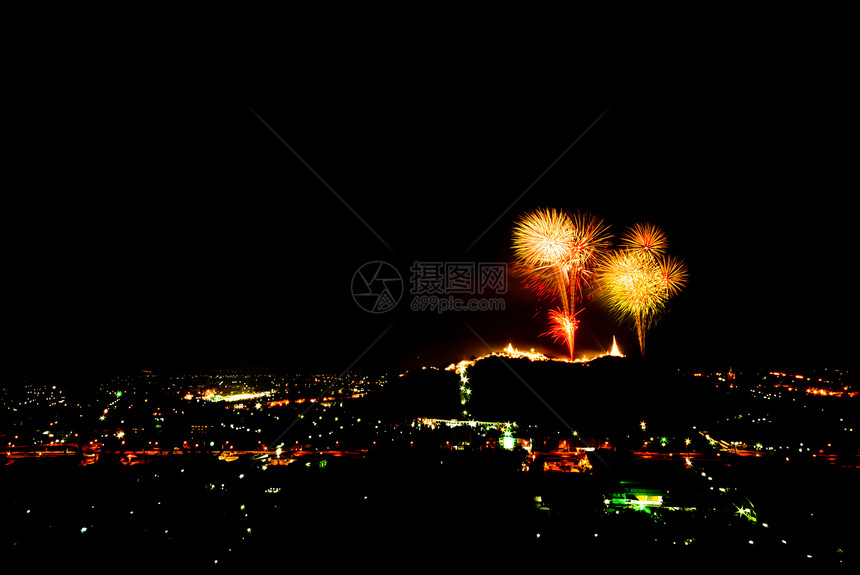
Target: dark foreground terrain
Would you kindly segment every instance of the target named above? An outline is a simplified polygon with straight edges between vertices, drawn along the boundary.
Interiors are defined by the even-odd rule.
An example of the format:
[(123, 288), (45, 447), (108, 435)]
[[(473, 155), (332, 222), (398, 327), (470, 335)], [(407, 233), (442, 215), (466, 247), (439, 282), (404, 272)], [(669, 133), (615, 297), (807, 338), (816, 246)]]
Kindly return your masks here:
[[(748, 568), (806, 566), (810, 569), (856, 569), (858, 560), (853, 520), (860, 509), (851, 495), (860, 470), (830, 465), (790, 466), (741, 458), (689, 468), (681, 460), (645, 462), (611, 453), (593, 454), (594, 473), (547, 473), (536, 467), (522, 472), (523, 453), (424, 451), (374, 452), (355, 457), (305, 456), (288, 465), (262, 467), (250, 461), (225, 462), (205, 456), (165, 456), (141, 465), (100, 464), (80, 466), (71, 460), (18, 461), (0, 468), (3, 525), (2, 556), (6, 565), (36, 569), (81, 567), (88, 572), (147, 569), (321, 569), (369, 567), (387, 571), (513, 567), (544, 568), (622, 568), (652, 565), (675, 569), (707, 567)], [(608, 507), (606, 498), (623, 480), (668, 490), (664, 508), (646, 512)], [(755, 506), (755, 523), (737, 513), (737, 503)]]

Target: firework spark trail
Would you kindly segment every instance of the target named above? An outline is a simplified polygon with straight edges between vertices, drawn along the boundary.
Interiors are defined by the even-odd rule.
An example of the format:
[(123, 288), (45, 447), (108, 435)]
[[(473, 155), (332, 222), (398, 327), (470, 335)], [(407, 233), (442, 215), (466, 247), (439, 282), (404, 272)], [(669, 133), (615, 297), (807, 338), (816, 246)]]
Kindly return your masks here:
[(561, 310), (549, 310), (550, 330), (540, 335), (546, 335), (550, 336), (554, 340), (567, 345), (571, 360), (573, 357), (573, 344), (575, 331), (579, 322), (573, 315)]
[(561, 304), (561, 309), (550, 311), (550, 334), (556, 340), (565, 342), (573, 360), (575, 330), (578, 322), (575, 317), (585, 289), (594, 280), (594, 271), (603, 260), (611, 239), (609, 228), (601, 219), (585, 212), (578, 212), (572, 216), (554, 209), (540, 209), (523, 215), (514, 227), (513, 240), (514, 251), (517, 259), (517, 269), (525, 279), (525, 284), (542, 296), (556, 295)]

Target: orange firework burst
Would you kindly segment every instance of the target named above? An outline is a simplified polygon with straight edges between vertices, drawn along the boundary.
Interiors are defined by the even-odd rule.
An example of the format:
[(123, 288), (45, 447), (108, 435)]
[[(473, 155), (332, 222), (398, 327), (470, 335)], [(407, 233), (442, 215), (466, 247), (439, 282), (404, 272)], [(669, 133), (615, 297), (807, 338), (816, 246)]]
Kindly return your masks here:
[(623, 237), (623, 248), (607, 257), (600, 271), (600, 283), (608, 308), (621, 320), (632, 319), (636, 328), (641, 352), (644, 357), (645, 340), (648, 332), (665, 308), (670, 298), (680, 292), (686, 284), (688, 275), (685, 264), (678, 258), (663, 255), (667, 245), (664, 233), (658, 228), (646, 224), (634, 226)]
[(686, 266), (683, 261), (673, 256), (659, 258), (658, 263), (659, 263), (662, 286), (670, 297), (678, 294), (686, 285), (688, 277)]
[(572, 359), (574, 347), (573, 342), (577, 322), (574, 318), (585, 288), (593, 281), (594, 270), (601, 262), (610, 244), (611, 238), (608, 226), (599, 218), (582, 211), (572, 215), (552, 209), (543, 209), (527, 213), (516, 223), (513, 233), (513, 245), (519, 272), (526, 278), (526, 285), (543, 296), (554, 295), (560, 300), (561, 309), (550, 313), (550, 322), (553, 327), (548, 333), (566, 342)]
[(668, 244), (666, 236), (660, 228), (648, 223), (636, 224), (628, 229), (621, 238), (621, 244), (622, 248), (630, 249), (645, 252), (657, 256), (664, 254)]

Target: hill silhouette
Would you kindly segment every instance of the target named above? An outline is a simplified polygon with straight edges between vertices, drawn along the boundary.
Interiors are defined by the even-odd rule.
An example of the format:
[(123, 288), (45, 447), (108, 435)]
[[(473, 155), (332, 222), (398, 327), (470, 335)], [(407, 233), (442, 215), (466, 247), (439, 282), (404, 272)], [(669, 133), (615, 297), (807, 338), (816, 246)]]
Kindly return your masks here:
[(397, 379), (365, 401), (363, 408), (369, 414), (407, 420), (422, 417), (445, 419), (473, 419), (481, 421), (509, 421), (564, 432), (576, 430), (581, 434), (613, 436), (635, 428), (642, 420), (668, 427), (686, 426), (694, 420), (694, 415), (715, 409), (715, 396), (712, 387), (702, 385), (675, 372), (652, 366), (638, 359), (605, 356), (586, 363), (570, 363), (490, 356), (479, 360), (467, 370), (471, 393), (465, 406), (460, 403), (460, 377), (452, 372), (434, 369), (416, 370)]

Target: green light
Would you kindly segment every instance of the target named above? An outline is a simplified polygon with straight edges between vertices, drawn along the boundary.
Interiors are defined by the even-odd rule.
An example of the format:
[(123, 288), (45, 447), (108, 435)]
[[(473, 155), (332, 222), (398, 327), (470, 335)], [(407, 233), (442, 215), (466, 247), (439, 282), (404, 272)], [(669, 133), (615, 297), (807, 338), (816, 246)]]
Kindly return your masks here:
[[(736, 514), (741, 517), (744, 517), (753, 523), (757, 522), (756, 512), (752, 509), (751, 504), (749, 508), (742, 506), (735, 505), (736, 509), (737, 509)], [(749, 503), (749, 500), (746, 501)]]

